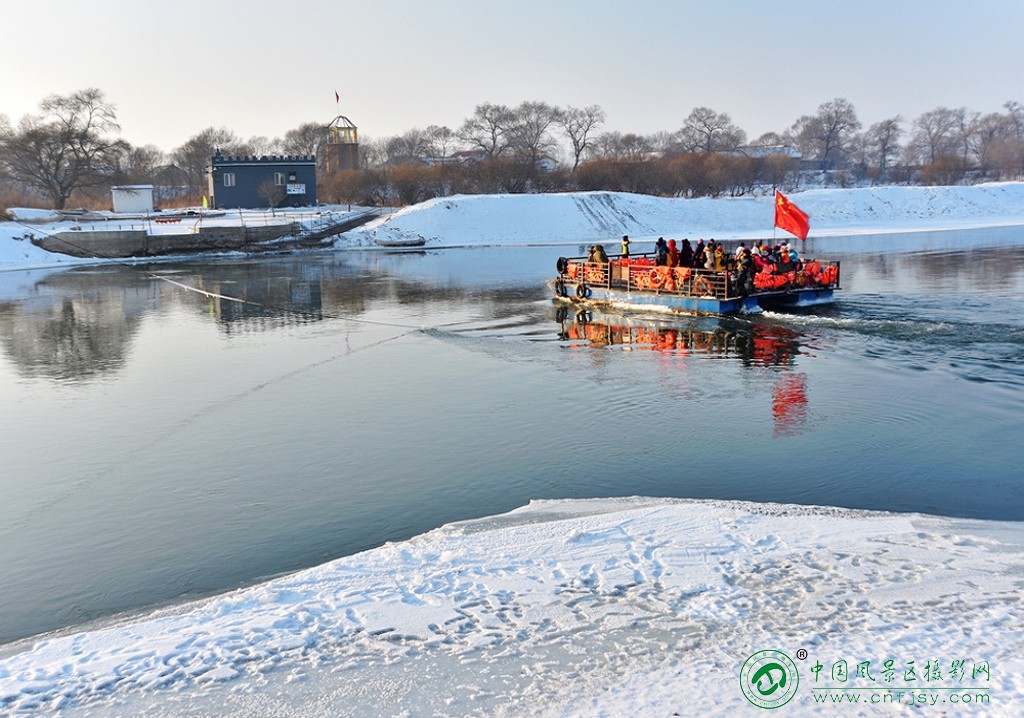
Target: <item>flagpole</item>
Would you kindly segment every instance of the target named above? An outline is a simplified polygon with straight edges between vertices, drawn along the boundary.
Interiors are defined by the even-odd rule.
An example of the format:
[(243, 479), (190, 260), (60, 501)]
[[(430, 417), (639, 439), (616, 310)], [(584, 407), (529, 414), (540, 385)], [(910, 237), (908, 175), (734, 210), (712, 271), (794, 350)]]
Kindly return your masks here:
[(777, 235), (777, 225), (774, 219), (777, 217), (778, 197), (778, 189), (776, 188), (774, 192), (773, 199), (773, 240), (772, 242), (773, 248), (776, 243)]

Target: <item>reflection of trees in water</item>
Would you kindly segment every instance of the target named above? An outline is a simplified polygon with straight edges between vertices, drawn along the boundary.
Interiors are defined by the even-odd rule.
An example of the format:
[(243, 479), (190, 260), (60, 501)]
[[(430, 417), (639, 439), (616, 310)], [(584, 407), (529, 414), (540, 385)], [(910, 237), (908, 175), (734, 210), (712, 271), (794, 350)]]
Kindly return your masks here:
[(0, 310), (0, 342), (16, 367), (30, 376), (42, 376), (57, 379), (80, 379), (116, 371), (123, 365), (125, 350), (138, 326), (138, 319), (128, 315), (119, 299), (112, 294), (107, 296), (64, 297), (41, 309), (21, 304), (8, 304)]
[[(32, 297), (0, 305), (0, 347), (25, 375), (65, 379), (83, 379), (115, 371), (123, 365), (127, 349), (145, 314), (181, 307), (212, 320), (226, 334), (271, 331), (290, 326), (335, 319), (359, 318), (379, 299), (405, 305), (460, 300), (488, 304), (496, 316), (510, 315), (536, 299), (536, 290), (490, 290), (474, 293), (457, 286), (432, 286), (350, 266), (331, 258), (263, 259), (232, 262), (141, 265), (136, 267), (118, 265), (67, 270), (49, 274), (35, 284)], [(165, 276), (198, 292), (156, 279), (153, 275)]]
[(79, 380), (115, 372), (123, 366), (128, 346), (137, 332), (144, 315), (161, 305), (163, 298), (151, 279), (127, 267), (95, 267), (62, 271), (47, 275), (35, 283), (33, 294), (22, 301), (8, 303), (0, 307), (0, 344), (19, 370), (27, 375), (66, 380)]

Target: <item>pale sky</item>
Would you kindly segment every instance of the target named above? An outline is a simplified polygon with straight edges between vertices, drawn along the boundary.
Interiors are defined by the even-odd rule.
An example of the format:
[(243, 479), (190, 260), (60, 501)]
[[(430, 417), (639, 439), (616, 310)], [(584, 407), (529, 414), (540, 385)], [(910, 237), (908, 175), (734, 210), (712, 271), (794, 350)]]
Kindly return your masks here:
[(13, 123), (37, 109), (43, 97), (96, 87), (116, 108), (124, 140), (171, 151), (207, 127), (225, 127), (243, 139), (255, 136), (278, 137), (306, 122), (330, 122), (340, 111), (358, 125), (362, 137), (383, 137), (434, 124), (457, 129), (478, 104), (543, 101), (560, 106), (601, 105), (608, 117), (602, 130), (646, 134), (679, 129), (692, 109), (701, 105), (726, 114), (753, 139), (767, 131), (781, 132), (823, 103), (841, 97), (852, 102), (864, 127), (899, 114), (909, 121), (940, 106), (1001, 113), (1006, 100), (1024, 101), (1024, 3), (1019, 0), (474, 0), (247, 0), (166, 0), (158, 4), (131, 0), (6, 0), (0, 34), (0, 112)]

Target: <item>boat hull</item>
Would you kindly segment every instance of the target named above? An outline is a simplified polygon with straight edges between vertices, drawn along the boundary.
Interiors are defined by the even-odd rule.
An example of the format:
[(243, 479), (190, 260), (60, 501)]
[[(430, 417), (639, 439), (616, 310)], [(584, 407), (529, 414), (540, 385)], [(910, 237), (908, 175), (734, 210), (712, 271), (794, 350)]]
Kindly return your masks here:
[(703, 297), (635, 290), (627, 290), (586, 284), (581, 292), (579, 283), (568, 280), (552, 280), (548, 283), (554, 295), (554, 301), (582, 307), (595, 306), (611, 306), (640, 309), (655, 309), (677, 313), (697, 315), (718, 315), (753, 314), (768, 310), (815, 306), (833, 302), (833, 287), (797, 288), (784, 291), (762, 292), (745, 296), (721, 299), (710, 296)]

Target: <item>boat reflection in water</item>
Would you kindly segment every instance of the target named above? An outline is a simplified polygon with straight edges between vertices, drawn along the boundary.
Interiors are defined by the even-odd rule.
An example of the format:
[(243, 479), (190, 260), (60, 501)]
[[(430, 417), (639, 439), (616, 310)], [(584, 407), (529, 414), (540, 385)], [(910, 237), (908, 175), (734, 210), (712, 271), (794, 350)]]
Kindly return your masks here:
[(555, 307), (552, 316), (559, 326), (559, 338), (570, 343), (568, 347), (596, 349), (614, 348), (624, 351), (653, 351), (681, 355), (703, 356), (738, 360), (745, 367), (776, 367), (782, 370), (772, 372), (772, 395), (771, 404), (775, 436), (792, 436), (802, 432), (808, 415), (807, 376), (795, 370), (797, 356), (801, 354), (800, 335), (789, 327), (768, 323), (722, 317), (700, 317), (674, 318), (665, 320), (610, 314), (593, 310), (572, 311), (565, 307)]

